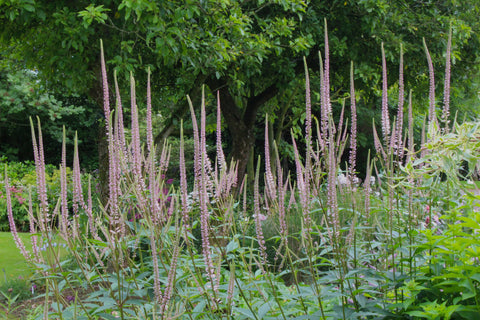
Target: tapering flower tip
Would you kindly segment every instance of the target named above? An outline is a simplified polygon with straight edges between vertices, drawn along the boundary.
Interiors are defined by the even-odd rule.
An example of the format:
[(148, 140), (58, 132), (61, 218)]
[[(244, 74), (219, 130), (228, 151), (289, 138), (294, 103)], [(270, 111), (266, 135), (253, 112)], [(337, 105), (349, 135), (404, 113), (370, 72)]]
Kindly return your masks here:
[(305, 78), (305, 82), (306, 108), (306, 113), (305, 126), (307, 142), (307, 145), (310, 145), (311, 141), (310, 142), (311, 136), (311, 101), (310, 82), (309, 73), (307, 64), (306, 57), (304, 57)]
[(444, 126), (444, 132), (449, 132), (449, 116), (450, 112), (449, 108), (450, 100), (450, 89), (451, 67), (451, 57), (452, 27), (450, 27), (449, 32), (447, 45), (446, 56), (445, 76), (444, 89), (444, 95), (442, 119)]
[(115, 69), (114, 71), (115, 94), (116, 98), (116, 117), (117, 121), (116, 126), (116, 135), (117, 143), (121, 146), (122, 150), (125, 150), (126, 146), (125, 139), (124, 126), (123, 115), (123, 111), (121, 97), (117, 79), (117, 73)]
[(200, 149), (202, 153), (202, 157), (204, 162), (204, 166), (206, 163), (206, 154), (207, 156), (206, 149), (206, 120), (205, 99), (205, 86), (202, 86), (202, 97), (200, 117)]
[(388, 105), (388, 91), (387, 74), (387, 70), (385, 53), (383, 41), (381, 45), (382, 57), (382, 132), (384, 140), (385, 146), (388, 146), (390, 131), (390, 123)]
[(147, 148), (149, 152), (152, 152), (153, 148), (153, 139), (152, 118), (152, 112), (151, 91), (151, 72), (150, 67), (148, 67), (147, 76), (147, 113), (146, 117), (147, 123)]
[(350, 91), (351, 113), (351, 122), (350, 143), (349, 166), (350, 176), (352, 179), (355, 177), (356, 163), (357, 139), (357, 120), (356, 101), (354, 83), (354, 64), (351, 60), (350, 79)]
[(323, 76), (324, 82), (325, 107), (327, 112), (327, 122), (331, 112), (330, 94), (329, 73), (329, 43), (328, 34), (327, 21), (328, 20), (324, 19), (325, 29), (325, 53), (324, 74)]
[(217, 126), (216, 131), (217, 157), (220, 168), (220, 170), (225, 169), (226, 169), (226, 165), (224, 153), (223, 152), (221, 134), (221, 111), (220, 94), (220, 90), (218, 90), (217, 93)]
[(435, 99), (435, 87), (434, 70), (432, 60), (426, 43), (425, 38), (423, 38), (423, 42), (425, 51), (426, 53), (429, 71), (430, 86), (429, 89), (429, 102), (428, 122), (429, 124), (435, 121), (436, 121)]
[(101, 60), (101, 68), (102, 80), (103, 90), (104, 106), (104, 110), (105, 118), (108, 125), (108, 122), (110, 117), (110, 113), (109, 94), (107, 77), (106, 66), (104, 57), (104, 53), (103, 42), (101, 38), (100, 40)]
[(198, 188), (198, 182), (200, 178), (202, 170), (202, 164), (201, 149), (199, 149), (200, 145), (200, 141), (198, 129), (198, 124), (197, 120), (193, 106), (193, 104), (189, 96), (187, 94), (187, 99), (190, 110), (192, 122), (193, 135), (194, 145), (194, 170), (195, 180), (196, 186), (194, 187)]
[(292, 143), (294, 151), (294, 155), (296, 170), (297, 183), (297, 187), (301, 190), (303, 190), (304, 186), (303, 176), (303, 169), (298, 150), (295, 139), (293, 133), (291, 131)]
[(327, 132), (328, 120), (326, 103), (325, 96), (325, 91), (324, 72), (323, 61), (320, 50), (318, 53), (319, 57), (319, 68), (320, 96), (321, 118), (320, 120), (321, 124), (319, 139), (321, 140), (324, 139), (324, 135), (326, 138)]
[(29, 119), (30, 123), (32, 140), (34, 155), (34, 160), (36, 165), (38, 164), (39, 160), (38, 150), (36, 137), (35, 130), (32, 118), (30, 116)]

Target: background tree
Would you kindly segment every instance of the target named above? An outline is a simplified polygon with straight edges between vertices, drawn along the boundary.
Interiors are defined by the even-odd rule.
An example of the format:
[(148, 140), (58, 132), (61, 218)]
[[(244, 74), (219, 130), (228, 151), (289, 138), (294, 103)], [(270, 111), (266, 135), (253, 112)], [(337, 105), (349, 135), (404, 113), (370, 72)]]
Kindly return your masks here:
[(54, 94), (46, 91), (41, 82), (38, 81), (35, 71), (22, 69), (16, 70), (11, 68), (7, 65), (0, 63), (0, 155), (5, 157), (11, 161), (33, 160), (33, 154), (31, 141), (30, 118), (36, 122), (36, 116), (40, 117), (43, 122), (43, 133), (45, 141), (55, 141), (59, 143), (47, 143), (44, 148), (47, 163), (59, 164), (61, 153), (61, 144), (63, 137), (63, 126), (66, 130), (67, 143), (73, 144), (74, 131), (78, 131), (79, 147), (84, 167), (95, 168), (95, 148), (94, 144), (95, 136), (91, 132), (91, 127), (95, 125), (97, 115), (92, 112), (92, 108), (85, 99), (79, 96), (64, 96), (58, 93)]
[[(223, 117), (228, 128), (231, 144), (230, 155), (239, 162), (242, 175), (256, 139), (255, 130), (259, 114), (272, 112), (281, 102), (275, 97), (285, 97), (303, 76), (303, 56), (307, 57), (309, 67), (318, 71), (318, 51), (323, 49), (324, 18), (328, 21), (331, 53), (332, 93), (335, 99), (347, 95), (350, 59), (355, 61), (356, 88), (361, 100), (359, 129), (367, 136), (371, 128), (371, 117), (377, 114), (380, 83), (380, 44), (385, 43), (391, 79), (397, 79), (399, 47), (404, 44), (406, 88), (421, 89), (427, 86), (426, 60), (423, 53), (422, 38), (426, 39), (441, 77), (448, 29), (453, 28), (454, 85), (462, 78), (462, 85), (457, 85), (453, 99), (468, 96), (479, 86), (473, 80), (478, 73), (479, 24), (478, 20), (479, 8), (474, 1), (417, 1), (409, 0), (387, 1), (366, 0), (326, 1), (233, 1), (223, 0), (201, 1), (150, 1), (144, 0), (78, 1), (45, 1), (19, 0), (3, 2), (0, 7), (0, 21), (4, 27), (1, 38), (3, 55), (24, 62), (27, 68), (37, 68), (41, 79), (52, 89), (86, 94), (97, 105), (101, 106), (101, 88), (99, 80), (99, 37), (104, 41), (110, 72), (116, 68), (123, 82), (128, 71), (135, 71), (141, 88), (146, 77), (144, 72), (148, 66), (153, 70), (155, 103), (165, 120), (155, 139), (158, 143), (172, 132), (186, 113), (186, 93), (198, 100), (202, 84), (206, 84), (211, 92), (220, 90)], [(302, 114), (289, 106), (284, 109), (285, 115), (298, 119)], [(274, 121), (284, 129), (287, 122)]]

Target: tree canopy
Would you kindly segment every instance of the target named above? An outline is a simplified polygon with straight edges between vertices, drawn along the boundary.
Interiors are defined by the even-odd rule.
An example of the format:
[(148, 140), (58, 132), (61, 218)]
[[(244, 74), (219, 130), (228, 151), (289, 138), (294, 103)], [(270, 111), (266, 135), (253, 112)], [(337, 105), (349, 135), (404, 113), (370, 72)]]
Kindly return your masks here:
[[(10, 0), (0, 2), (0, 21), (4, 27), (0, 38), (2, 55), (31, 69), (38, 70), (39, 76), (51, 90), (84, 93), (100, 105), (101, 95), (99, 52), (99, 38), (103, 39), (110, 74), (115, 68), (123, 81), (129, 71), (134, 71), (141, 87), (146, 79), (145, 70), (151, 67), (156, 107), (166, 119), (158, 132), (157, 143), (169, 135), (188, 110), (185, 98), (187, 94), (197, 100), (205, 83), (212, 93), (219, 89), (223, 116), (231, 138), (231, 156), (240, 162), (240, 173), (244, 171), (250, 152), (255, 142), (255, 128), (259, 113), (271, 112), (281, 103), (277, 98), (286, 96), (303, 76), (303, 56), (307, 57), (310, 68), (319, 70), (318, 51), (323, 52), (324, 20), (329, 23), (332, 96), (339, 98), (348, 94), (350, 60), (355, 62), (355, 80), (363, 115), (374, 116), (378, 113), (381, 82), (381, 43), (385, 44), (390, 74), (390, 84), (394, 86), (398, 73), (398, 60), (400, 43), (404, 49), (406, 87), (416, 89), (427, 94), (428, 70), (422, 44), (423, 37), (428, 45), (439, 75), (443, 74), (445, 49), (449, 28), (453, 30), (454, 97), (471, 96), (478, 86), (474, 76), (478, 75), (479, 21), (480, 9), (476, 1), (472, 1), (354, 0), (332, 1), (277, 0), (235, 1), (231, 0), (171, 1), (128, 0), (90, 1), (54, 1)], [(360, 128), (367, 131), (371, 126), (371, 116), (365, 122)]]

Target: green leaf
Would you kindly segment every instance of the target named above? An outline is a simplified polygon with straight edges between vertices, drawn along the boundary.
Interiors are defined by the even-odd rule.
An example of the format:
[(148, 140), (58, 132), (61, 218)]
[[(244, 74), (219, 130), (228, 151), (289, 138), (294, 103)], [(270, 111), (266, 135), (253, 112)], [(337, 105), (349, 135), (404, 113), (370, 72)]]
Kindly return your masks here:
[(267, 314), (271, 307), (271, 303), (268, 301), (267, 300), (258, 310), (258, 318), (261, 319)]
[(245, 316), (250, 319), (256, 319), (252, 312), (250, 310), (236, 307), (234, 307), (235, 312), (237, 312)]

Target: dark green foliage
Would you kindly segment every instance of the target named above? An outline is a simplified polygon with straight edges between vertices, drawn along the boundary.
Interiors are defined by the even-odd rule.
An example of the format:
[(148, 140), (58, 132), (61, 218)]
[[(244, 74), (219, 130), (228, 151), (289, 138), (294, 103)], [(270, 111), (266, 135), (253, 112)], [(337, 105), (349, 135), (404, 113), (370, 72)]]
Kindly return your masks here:
[[(318, 51), (324, 53), (323, 36), (325, 18), (329, 26), (332, 96), (333, 108), (338, 111), (341, 99), (349, 96), (348, 80), (350, 60), (355, 63), (355, 82), (358, 97), (359, 165), (361, 170), (371, 143), (372, 127), (371, 118), (379, 116), (381, 79), (380, 46), (385, 43), (390, 88), (389, 103), (393, 117), (398, 101), (398, 65), (400, 44), (404, 49), (406, 91), (413, 89), (415, 109), (420, 116), (415, 124), (420, 125), (421, 115), (426, 112), (428, 87), (427, 66), (421, 43), (424, 37), (429, 47), (435, 68), (438, 108), (441, 108), (447, 34), (451, 26), (453, 35), (452, 68), (452, 115), (458, 110), (461, 117), (474, 115), (478, 106), (476, 95), (478, 88), (479, 11), (475, 1), (423, 1), (403, 0), (394, 2), (382, 1), (278, 1), (206, 1), (201, 3), (172, 1), (159, 3), (150, 1), (114, 0), (100, 5), (86, 1), (31, 1), (7, 3), (0, 8), (0, 21), (4, 27), (0, 35), (2, 55), (10, 62), (38, 71), (38, 77), (51, 90), (86, 95), (96, 105), (87, 107), (93, 114), (101, 112), (102, 89), (99, 84), (99, 37), (104, 40), (109, 74), (114, 67), (119, 73), (120, 88), (126, 89), (125, 81), (130, 71), (135, 71), (138, 79), (139, 104), (143, 103), (146, 67), (152, 69), (154, 110), (162, 114), (162, 120), (157, 127), (157, 143), (179, 128), (180, 118), (188, 119), (188, 109), (185, 98), (187, 94), (198, 101), (203, 83), (213, 92), (221, 87), (224, 120), (230, 133), (229, 150), (236, 159), (249, 153), (255, 141), (251, 140), (244, 145), (240, 140), (246, 134), (256, 135), (259, 148), (254, 152), (261, 152), (261, 119), (257, 114), (269, 113), (278, 145), (285, 144), (279, 155), (289, 162), (290, 129), (297, 133), (302, 132), (303, 100), (299, 94), (290, 94), (298, 87), (303, 87), (303, 55), (314, 72), (319, 70)], [(318, 117), (318, 97), (314, 97), (314, 115)], [(92, 138), (80, 138), (92, 142)]]
[[(10, 67), (2, 67), (0, 71), (0, 153), (11, 161), (25, 161), (33, 159), (32, 142), (29, 118), (39, 117), (42, 122), (44, 141), (55, 141), (59, 143), (48, 143), (44, 144), (46, 162), (57, 165), (60, 161), (63, 126), (66, 126), (67, 143), (73, 146), (73, 138), (77, 130), (79, 138), (79, 147), (81, 151), (83, 168), (93, 168), (96, 163), (96, 149), (95, 142), (97, 134), (97, 121), (98, 115), (94, 113), (91, 106), (86, 99), (78, 96), (50, 92), (40, 83), (36, 72), (29, 70), (16, 70)], [(69, 161), (74, 155), (69, 151)]]

